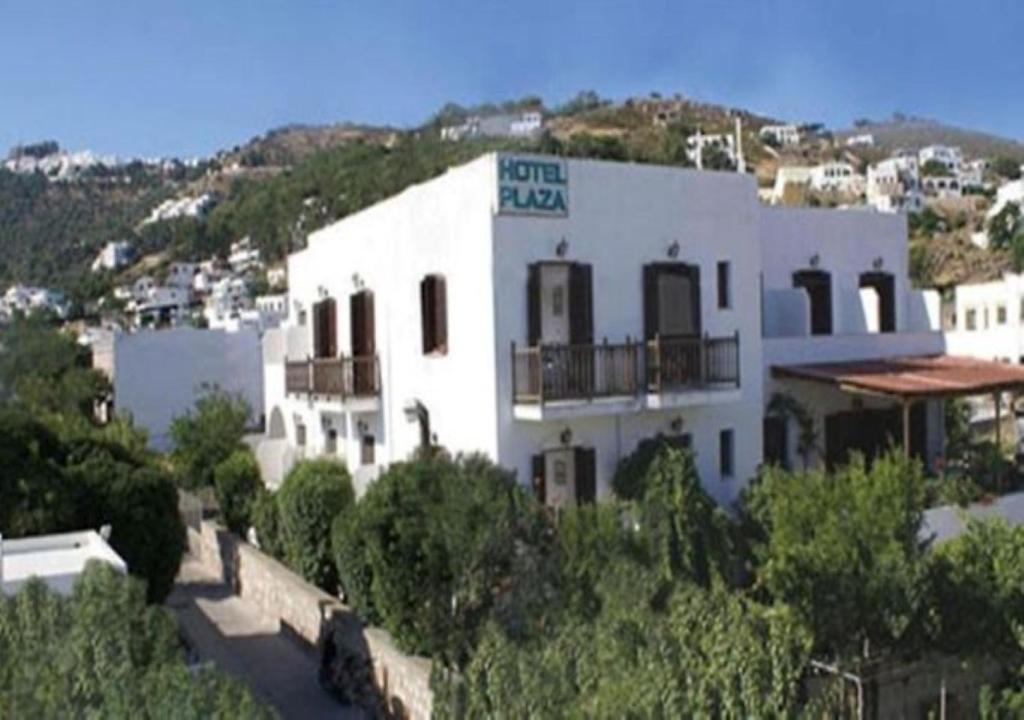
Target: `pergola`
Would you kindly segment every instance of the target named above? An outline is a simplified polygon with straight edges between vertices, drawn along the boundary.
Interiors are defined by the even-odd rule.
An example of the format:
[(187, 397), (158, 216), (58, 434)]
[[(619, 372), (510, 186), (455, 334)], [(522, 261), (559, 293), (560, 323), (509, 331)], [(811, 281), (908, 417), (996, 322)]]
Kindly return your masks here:
[(902, 406), (902, 428), (904, 453), (910, 454), (910, 412), (914, 403), (930, 399), (941, 399), (990, 394), (995, 398), (995, 427), (997, 445), (1000, 439), (1000, 395), (1005, 392), (1024, 392), (1024, 367), (1007, 363), (944, 355), (929, 355), (853, 361), (772, 366), (772, 377), (779, 379), (794, 379), (824, 384), (848, 393), (887, 398), (900, 402)]

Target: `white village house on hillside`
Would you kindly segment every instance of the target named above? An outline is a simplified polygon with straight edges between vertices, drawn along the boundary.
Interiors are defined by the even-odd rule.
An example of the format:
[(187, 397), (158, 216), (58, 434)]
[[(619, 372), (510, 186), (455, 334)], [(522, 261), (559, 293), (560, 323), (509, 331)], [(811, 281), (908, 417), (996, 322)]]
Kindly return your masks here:
[[(990, 363), (977, 366), (944, 356), (937, 293), (912, 290), (907, 274), (906, 217), (899, 215), (818, 209), (765, 208), (757, 202), (755, 178), (744, 174), (526, 155), (488, 154), (312, 234), (307, 248), (289, 257), (289, 319), (263, 337), (267, 432), (257, 452), (268, 482), (274, 485), (297, 458), (323, 455), (343, 457), (362, 491), (384, 465), (407, 458), (420, 447), (437, 444), (456, 452), (480, 451), (510, 469), (551, 506), (605, 497), (617, 463), (645, 439), (661, 434), (695, 450), (699, 475), (710, 494), (727, 504), (737, 497), (764, 459), (836, 463), (852, 448), (875, 453), (893, 437), (929, 463), (942, 450), (942, 405), (936, 394), (986, 392), (990, 372), (1002, 368), (1024, 387), (1024, 371)], [(822, 442), (818, 450), (803, 449), (791, 409), (805, 406)]]

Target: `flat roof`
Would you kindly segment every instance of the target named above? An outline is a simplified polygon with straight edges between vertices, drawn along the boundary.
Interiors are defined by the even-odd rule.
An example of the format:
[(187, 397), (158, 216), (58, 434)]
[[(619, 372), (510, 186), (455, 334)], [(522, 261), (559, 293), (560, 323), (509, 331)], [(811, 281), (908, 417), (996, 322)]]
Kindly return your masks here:
[(839, 362), (772, 366), (771, 373), (774, 378), (803, 380), (832, 385), (848, 392), (889, 396), (908, 400), (935, 397), (949, 397), (984, 394), (1024, 388), (1024, 367), (1013, 364), (948, 355), (928, 355)]
[(70, 594), (77, 578), (84, 570), (87, 563), (94, 559), (106, 562), (122, 573), (127, 571), (124, 561), (97, 532), (90, 530), (76, 532), (12, 539), (0, 539), (0, 591), (6, 594), (13, 594), (32, 577), (38, 577), (54, 590), (63, 594)]

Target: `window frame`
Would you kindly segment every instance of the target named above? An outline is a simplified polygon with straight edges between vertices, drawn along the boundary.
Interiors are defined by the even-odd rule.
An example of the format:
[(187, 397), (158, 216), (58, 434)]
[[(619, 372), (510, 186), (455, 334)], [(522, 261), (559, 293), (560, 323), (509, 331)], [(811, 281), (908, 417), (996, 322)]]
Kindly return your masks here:
[(716, 283), (717, 305), (719, 310), (725, 310), (732, 309), (733, 305), (732, 290), (732, 273), (731, 262), (727, 260), (719, 260), (716, 265)]
[(722, 479), (731, 479), (735, 477), (735, 432), (733, 428), (722, 428), (719, 432), (719, 474)]
[(424, 356), (444, 356), (448, 354), (447, 282), (444, 274), (432, 273), (424, 276), (420, 282), (421, 351)]

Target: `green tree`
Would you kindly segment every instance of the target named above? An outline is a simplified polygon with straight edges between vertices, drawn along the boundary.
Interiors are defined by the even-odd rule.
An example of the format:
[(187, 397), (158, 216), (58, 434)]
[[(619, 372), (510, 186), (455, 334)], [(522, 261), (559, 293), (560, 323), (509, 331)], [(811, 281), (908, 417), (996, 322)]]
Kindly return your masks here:
[(7, 537), (17, 537), (73, 529), (75, 510), (73, 490), (65, 471), (66, 450), (56, 435), (22, 410), (0, 410), (0, 533)]
[(213, 387), (198, 399), (193, 410), (173, 420), (169, 430), (175, 446), (171, 455), (179, 481), (184, 488), (212, 487), (214, 481), (214, 468), (242, 447), (242, 440), (250, 415), (250, 409), (244, 398)]
[(909, 646), (920, 640), (925, 604), (924, 590), (927, 568), (918, 535), (923, 513), (923, 479), (919, 465), (893, 452), (876, 459), (869, 469), (861, 456), (854, 456), (848, 465), (830, 474), (819, 471), (792, 473), (769, 467), (745, 496), (745, 507), (756, 525), (756, 535), (765, 539), (757, 546), (757, 581), (772, 597), (793, 607), (812, 630), (818, 650), (843, 655), (858, 655), (866, 641), (873, 647)]
[(0, 595), (0, 717), (107, 717), (246, 718), (270, 718), (272, 713), (258, 703), (239, 683), (212, 669), (190, 674), (181, 657), (175, 624), (169, 612), (158, 606), (146, 606), (144, 590), (139, 582), (125, 578), (105, 564), (94, 560), (87, 566), (70, 597), (59, 596), (37, 580), (31, 581), (11, 599)]
[(335, 518), (354, 502), (354, 493), (348, 472), (343, 464), (329, 459), (301, 461), (290, 470), (276, 496), (279, 511), (281, 543), (286, 563), (305, 578), (328, 592), (335, 592), (338, 584), (337, 572), (331, 550), (331, 527)]
[(252, 521), (252, 507), (263, 485), (258, 464), (251, 451), (247, 449), (239, 449), (216, 466), (214, 473), (214, 483), (221, 514), (227, 527), (240, 536), (244, 536)]
[(1002, 156), (994, 159), (991, 165), (991, 170), (997, 175), (1007, 180), (1015, 180), (1021, 178), (1021, 165), (1019, 161), (1008, 157)]
[(1000, 211), (989, 220), (988, 227), (989, 246), (998, 249), (1010, 248), (1015, 237), (1024, 231), (1024, 220), (1022, 220), (1021, 209), (1017, 203), (1008, 202)]
[(923, 176), (947, 176), (951, 174), (949, 168), (942, 162), (934, 159), (930, 159), (921, 166), (920, 173)]

